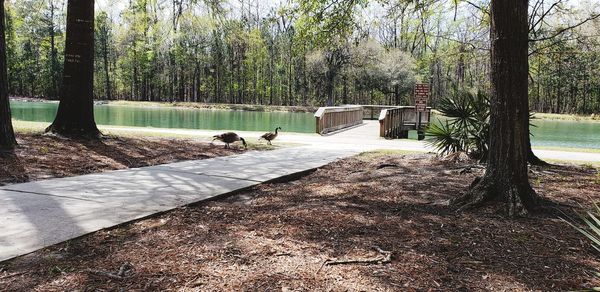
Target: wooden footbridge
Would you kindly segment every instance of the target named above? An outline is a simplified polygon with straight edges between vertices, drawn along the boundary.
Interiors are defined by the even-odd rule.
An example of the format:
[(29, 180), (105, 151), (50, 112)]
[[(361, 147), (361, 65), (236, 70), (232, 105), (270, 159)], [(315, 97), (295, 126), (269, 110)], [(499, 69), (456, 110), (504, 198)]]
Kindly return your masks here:
[(330, 134), (334, 134), (342, 130), (358, 126), (364, 123), (364, 120), (379, 120), (379, 125), (378, 129), (368, 128), (374, 131), (379, 131), (379, 137), (390, 139), (403, 139), (408, 138), (408, 132), (415, 129), (418, 133), (419, 140), (424, 139), (424, 131), (431, 121), (431, 108), (427, 108), (425, 112), (417, 112), (415, 106), (376, 106), (354, 105), (346, 105), (348, 106), (330, 107), (322, 107), (315, 113), (316, 123), (316, 133), (323, 135)]

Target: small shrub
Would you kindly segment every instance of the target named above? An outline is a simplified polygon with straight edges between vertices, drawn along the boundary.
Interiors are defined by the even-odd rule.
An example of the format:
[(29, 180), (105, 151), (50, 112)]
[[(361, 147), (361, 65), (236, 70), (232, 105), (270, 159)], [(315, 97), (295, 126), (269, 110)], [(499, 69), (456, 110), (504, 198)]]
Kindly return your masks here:
[(438, 119), (437, 123), (432, 123), (426, 132), (428, 137), (427, 141), (433, 147), (442, 155), (458, 152), (465, 152), (470, 156), (477, 159), (484, 160), (487, 154), (489, 137), (489, 121), (490, 111), (489, 98), (481, 91), (475, 93), (471, 91), (463, 90), (458, 90), (450, 96), (442, 98), (439, 102), (438, 109), (447, 120), (443, 121)]

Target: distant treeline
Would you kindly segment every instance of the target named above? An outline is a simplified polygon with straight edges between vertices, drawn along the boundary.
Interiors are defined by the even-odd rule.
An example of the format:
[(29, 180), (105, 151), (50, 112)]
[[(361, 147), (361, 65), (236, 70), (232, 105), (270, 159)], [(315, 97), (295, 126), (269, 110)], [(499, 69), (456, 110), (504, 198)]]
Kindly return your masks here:
[[(279, 105), (316, 105), (354, 103), (365, 104), (412, 104), (412, 89), (415, 82), (429, 82), (432, 86), (432, 106), (438, 98), (460, 87), (489, 89), (489, 24), (483, 20), (474, 21), (472, 15), (485, 15), (468, 6), (460, 7), (472, 13), (455, 14), (453, 6), (436, 1), (412, 4), (407, 1), (381, 1), (379, 9), (363, 8), (369, 16), (359, 17), (352, 27), (353, 32), (335, 46), (316, 45), (306, 40), (298, 28), (303, 25), (293, 0), (274, 8), (259, 0), (221, 1), (176, 1), (130, 0), (121, 11), (116, 11), (119, 5), (105, 11), (97, 8), (95, 23), (95, 95), (97, 99)], [(598, 36), (590, 37), (588, 32), (600, 30), (600, 23), (595, 19), (583, 25), (551, 38), (532, 41), (530, 64), (530, 97), (532, 109), (543, 112), (572, 113), (600, 113), (600, 42)], [(10, 94), (21, 96), (32, 96), (54, 99), (58, 97), (64, 55), (66, 0), (24, 0), (7, 2), (7, 39)], [(538, 38), (553, 34), (553, 28), (539, 25), (533, 27), (532, 34)], [(532, 24), (538, 23), (534, 13)]]

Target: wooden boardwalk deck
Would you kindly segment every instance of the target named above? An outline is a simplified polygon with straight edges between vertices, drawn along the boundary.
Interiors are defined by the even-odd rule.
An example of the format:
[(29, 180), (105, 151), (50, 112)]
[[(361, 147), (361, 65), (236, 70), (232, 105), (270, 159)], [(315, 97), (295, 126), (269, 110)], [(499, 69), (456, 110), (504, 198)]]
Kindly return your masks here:
[(379, 121), (369, 120), (364, 120), (363, 124), (353, 127), (335, 132), (334, 132), (326, 136), (334, 136), (344, 138), (355, 139), (359, 141), (363, 139), (371, 139), (378, 140), (380, 139), (379, 134), (380, 126)]

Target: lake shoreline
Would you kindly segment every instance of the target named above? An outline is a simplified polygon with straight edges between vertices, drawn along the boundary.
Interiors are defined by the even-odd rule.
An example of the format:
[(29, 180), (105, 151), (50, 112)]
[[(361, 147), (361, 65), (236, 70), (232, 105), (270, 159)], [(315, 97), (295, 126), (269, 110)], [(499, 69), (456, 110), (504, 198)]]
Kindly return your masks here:
[(600, 123), (600, 114), (583, 115), (569, 114), (563, 114), (543, 113), (534, 113), (534, 117), (533, 121), (535, 124), (535, 120), (540, 120), (563, 121), (571, 121), (575, 122), (579, 121), (598, 122)]
[[(224, 106), (216, 105), (196, 104), (197, 107), (185, 106), (191, 104), (181, 104), (174, 106), (168, 103), (138, 102), (126, 102), (122, 101), (110, 102), (98, 101), (95, 106), (96, 122), (100, 125), (136, 127), (148, 127), (178, 129), (195, 129), (260, 132), (272, 131), (276, 127), (280, 126), (288, 133), (314, 133), (314, 127), (315, 119), (313, 113), (269, 110), (265, 111), (253, 106), (253, 110), (214, 108), (201, 108), (205, 106)], [(569, 116), (543, 115), (541, 119), (533, 119), (532, 124), (533, 141), (534, 147), (551, 147), (585, 149), (577, 152), (596, 152), (600, 150), (599, 122), (588, 119), (569, 120)], [(55, 101), (50, 101), (27, 98), (12, 98), (11, 103), (13, 119), (23, 121), (36, 121), (50, 123), (54, 118), (59, 104)]]
[[(197, 102), (167, 102), (145, 101), (111, 100), (94, 100), (94, 105), (121, 106), (132, 106), (146, 108), (161, 108), (166, 107), (206, 110), (231, 110), (240, 111), (263, 112), (279, 112), (302, 113), (313, 113), (317, 111), (319, 107), (313, 106), (290, 106), (268, 105), (238, 104), (207, 103)], [(31, 97), (18, 97), (10, 97), (10, 101), (23, 102), (58, 103), (58, 100), (53, 100)]]
[[(122, 136), (134, 138), (152, 137), (155, 138), (179, 138), (183, 139), (200, 138), (209, 139), (211, 135), (198, 135), (194, 133), (194, 129), (178, 129), (190, 133), (184, 134), (176, 132), (171, 133), (165, 132), (165, 128), (141, 127), (115, 126), (105, 125), (97, 125), (103, 133), (110, 135)], [(16, 132), (20, 133), (37, 134), (43, 132), (49, 123), (13, 120), (13, 125)], [(546, 150), (569, 153), (584, 153), (595, 154), (600, 153), (600, 149), (594, 148), (580, 148), (566, 147), (544, 146), (537, 146), (533, 145), (533, 150)], [(309, 135), (305, 133), (287, 133), (294, 135)], [(574, 164), (581, 164), (592, 161), (579, 161)], [(143, 131), (131, 131), (137, 128), (143, 129)], [(551, 160), (554, 162), (565, 162), (562, 160)], [(600, 164), (594, 162), (594, 165), (600, 166)], [(106, 128), (111, 128), (111, 130), (107, 130)], [(197, 129), (201, 131), (203, 129)]]
[[(239, 104), (210, 103), (196, 102), (167, 102), (145, 101), (111, 100), (94, 100), (95, 105), (124, 106), (149, 107), (149, 108), (166, 107), (182, 108), (208, 110), (231, 110), (261, 112), (281, 112), (304, 113), (312, 113), (318, 110), (319, 106), (291, 106), (269, 105)], [(573, 114), (536, 113), (534, 114), (534, 120), (548, 120), (571, 121), (585, 121), (600, 122), (600, 114), (583, 115)], [(33, 102), (56, 103), (59, 101), (33, 97), (12, 96), (9, 100), (20, 102)]]
[(263, 112), (278, 112), (301, 113), (313, 113), (317, 111), (319, 107), (309, 106), (283, 106), (263, 105), (241, 104), (231, 104), (209, 103), (181, 102), (159, 102), (137, 101), (129, 101), (120, 100), (116, 101), (98, 101), (110, 106), (126, 106), (149, 107), (168, 107), (192, 109), (205, 110), (227, 110), (240, 111)]

